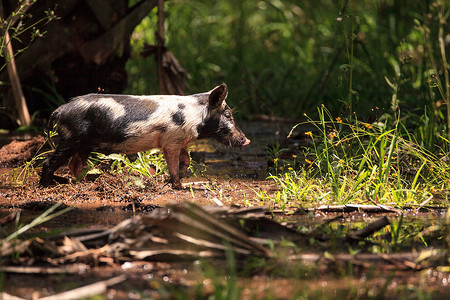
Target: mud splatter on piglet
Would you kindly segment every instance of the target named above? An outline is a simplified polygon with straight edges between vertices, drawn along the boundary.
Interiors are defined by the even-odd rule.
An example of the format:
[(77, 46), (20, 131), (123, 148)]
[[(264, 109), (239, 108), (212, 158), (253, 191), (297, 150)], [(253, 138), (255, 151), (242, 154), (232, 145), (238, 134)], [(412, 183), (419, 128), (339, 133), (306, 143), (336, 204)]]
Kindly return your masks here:
[(251, 142), (236, 125), (231, 110), (225, 101), (229, 91), (224, 83), (207, 92), (188, 96), (159, 95), (153, 96), (145, 96), (90, 94), (74, 98), (54, 111), (49, 119), (49, 130), (55, 123), (59, 138), (58, 146), (55, 151), (44, 161), (39, 184), (44, 187), (48, 186), (52, 181), (54, 172), (71, 158), (69, 167), (74, 176), (79, 177), (84, 167), (89, 154), (93, 151), (106, 154), (113, 153), (123, 153), (130, 154), (155, 148), (159, 148), (163, 151), (169, 170), (173, 188), (181, 189), (181, 178), (185, 175), (190, 162), (187, 150), (188, 143), (194, 140), (204, 138), (214, 138), (220, 142), (231, 147), (242, 147), (247, 145)]

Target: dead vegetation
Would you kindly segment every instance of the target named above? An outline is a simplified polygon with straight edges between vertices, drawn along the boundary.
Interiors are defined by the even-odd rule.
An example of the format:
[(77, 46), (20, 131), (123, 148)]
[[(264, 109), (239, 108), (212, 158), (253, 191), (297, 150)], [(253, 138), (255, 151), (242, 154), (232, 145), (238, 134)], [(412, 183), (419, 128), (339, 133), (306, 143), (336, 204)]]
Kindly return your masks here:
[[(201, 207), (191, 203), (183, 203), (155, 209), (151, 212), (126, 219), (118, 224), (101, 229), (95, 228), (72, 229), (46, 237), (25, 237), (21, 234), (9, 236), (3, 240), (1, 252), (2, 266), (0, 270), (8, 274), (29, 274), (50, 276), (57, 274), (84, 274), (98, 268), (112, 268), (117, 271), (110, 278), (79, 288), (54, 295), (50, 299), (61, 299), (67, 295), (69, 299), (87, 297), (106, 292), (110, 287), (132, 279), (131, 275), (124, 266), (143, 266), (158, 262), (173, 263), (201, 261), (205, 259), (213, 263), (226, 262), (233, 255), (234, 267), (241, 272), (256, 275), (278, 273), (277, 268), (292, 270), (294, 265), (316, 269), (320, 272), (332, 273), (339, 269), (346, 269), (351, 266), (363, 273), (376, 267), (378, 272), (415, 272), (444, 264), (448, 254), (444, 251), (434, 252), (432, 260), (426, 258), (426, 253), (403, 252), (391, 253), (369, 253), (365, 252), (353, 254), (338, 252), (333, 254), (319, 251), (331, 244), (340, 249), (344, 249), (349, 246), (363, 248), (372, 243), (367, 239), (391, 223), (386, 216), (377, 219), (358, 230), (351, 230), (341, 236), (325, 235), (323, 230), (312, 230), (307, 233), (300, 232), (290, 223), (281, 224), (273, 219), (269, 210), (263, 207), (253, 208)], [(3, 226), (16, 220), (18, 213), (14, 212), (0, 220)], [(258, 259), (262, 265), (248, 269), (249, 262)], [(336, 222), (340, 218), (332, 218), (319, 225), (319, 227)], [(362, 242), (365, 246), (357, 246)], [(50, 208), (58, 212), (54, 207)]]

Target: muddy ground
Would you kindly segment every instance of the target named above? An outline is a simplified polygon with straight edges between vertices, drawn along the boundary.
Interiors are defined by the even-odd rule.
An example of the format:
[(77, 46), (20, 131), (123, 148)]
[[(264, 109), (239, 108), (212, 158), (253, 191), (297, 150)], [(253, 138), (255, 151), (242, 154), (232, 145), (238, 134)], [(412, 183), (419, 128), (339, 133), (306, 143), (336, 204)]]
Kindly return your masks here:
[[(55, 203), (61, 203), (72, 210), (30, 230), (27, 235), (39, 235), (76, 228), (99, 230), (110, 228), (133, 216), (149, 213), (156, 208), (179, 203), (191, 202), (201, 206), (267, 207), (271, 209), (278, 209), (274, 203), (264, 203), (258, 196), (258, 191), (263, 190), (270, 194), (276, 191), (277, 187), (272, 180), (267, 180), (268, 164), (267, 146), (282, 142), (293, 124), (259, 123), (244, 123), (244, 130), (252, 142), (245, 150), (229, 149), (215, 143), (202, 141), (197, 144), (191, 155), (196, 162), (195, 172), (183, 180), (184, 190), (172, 190), (165, 177), (141, 178), (138, 185), (135, 176), (106, 172), (76, 183), (58, 184), (44, 189), (37, 186), (38, 176), (32, 172), (26, 183), (16, 185), (11, 179), (14, 171), (33, 156), (44, 141), (44, 137), (30, 137), (3, 135), (1, 144), (5, 145), (0, 151), (0, 218), (18, 210), (22, 211), (18, 224), (27, 224)], [(255, 267), (248, 271), (243, 271), (245, 263), (237, 260), (235, 268), (240, 271), (236, 285), (244, 299), (265, 298), (289, 299), (304, 296), (315, 299), (339, 298), (399, 298), (413, 299), (421, 296), (441, 299), (450, 291), (448, 284), (450, 277), (446, 271), (401, 264), (393, 268), (385, 266), (387, 262), (380, 259), (361, 263), (348, 259), (330, 261), (321, 259), (329, 252), (347, 254), (348, 246), (338, 249), (328, 249), (324, 246), (308, 245), (296, 256), (290, 251), (285, 255), (278, 253), (273, 267), (266, 261), (264, 267)], [(47, 274), (44, 270), (3, 269), (1, 283), (5, 293), (29, 299), (48, 296), (124, 274), (127, 278), (99, 293), (106, 299), (126, 299), (163, 298), (167, 295), (180, 298), (214, 295), (230, 295), (220, 291), (220, 287), (234, 286), (228, 282), (236, 278), (220, 275), (228, 263), (223, 260), (180, 261), (175, 262), (142, 260), (125, 262), (105, 258), (71, 265), (76, 271)], [(399, 218), (396, 213), (372, 214), (367, 212), (335, 213), (318, 211), (291, 215), (267, 213), (266, 217), (282, 222), (296, 224), (290, 228), (302, 228), (306, 231), (335, 218), (339, 218), (339, 224), (368, 223), (385, 215), (392, 220)], [(432, 211), (419, 216), (424, 224), (434, 224), (445, 217), (443, 211)], [(29, 256), (26, 260), (14, 259), (14, 266), (35, 266)], [(15, 222), (2, 226), (2, 236), (12, 233)], [(66, 166), (58, 171), (57, 175), (72, 180)], [(403, 251), (405, 259), (398, 261), (414, 260), (419, 254)], [(405, 220), (416, 220), (419, 215), (409, 214)]]

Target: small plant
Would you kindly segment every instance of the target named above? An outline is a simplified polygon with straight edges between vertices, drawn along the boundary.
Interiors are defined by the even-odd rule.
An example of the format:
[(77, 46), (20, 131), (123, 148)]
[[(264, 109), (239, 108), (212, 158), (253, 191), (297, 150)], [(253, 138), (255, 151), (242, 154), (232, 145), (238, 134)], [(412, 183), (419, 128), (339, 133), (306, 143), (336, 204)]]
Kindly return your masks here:
[(392, 229), (392, 247), (394, 251), (398, 250), (399, 246), (400, 245), (402, 241), (401, 239), (401, 235), (403, 223), (403, 214), (401, 214), (399, 219), (397, 223), (391, 225)]
[[(35, 155), (28, 161), (19, 167), (13, 169), (12, 171), (5, 174), (8, 184), (19, 186), (27, 183), (30, 177), (38, 174), (37, 169), (42, 162), (50, 153), (54, 151), (55, 147), (52, 139), (57, 136), (57, 132), (53, 129), (46, 132), (46, 142), (40, 146)], [(47, 143), (52, 148), (46, 151), (45, 146)]]
[(123, 154), (116, 154), (104, 155), (97, 152), (97, 156), (99, 160), (112, 160), (111, 169), (113, 172), (117, 172), (136, 173), (147, 177), (151, 177), (156, 176), (167, 173), (167, 167), (163, 155), (158, 149), (151, 150), (137, 153), (136, 159), (132, 162), (127, 155)]
[(297, 171), (291, 170), (277, 176), (271, 175), (267, 178), (273, 180), (282, 188), (273, 196), (273, 200), (283, 211), (288, 207), (296, 207), (305, 203), (311, 203), (313, 199), (320, 198), (320, 193), (313, 181), (308, 179), (309, 175), (308, 176), (309, 171), (303, 170)]
[(191, 159), (190, 164), (188, 168), (194, 177), (206, 177), (206, 168), (207, 170), (205, 163), (196, 161)]
[(276, 143), (275, 145), (269, 146), (266, 147), (266, 152), (269, 157), (268, 159), (268, 163), (270, 171), (271, 174), (277, 175), (279, 171), (281, 171), (288, 162), (285, 160), (281, 159), (281, 154), (287, 150), (286, 148), (281, 148), (280, 144)]

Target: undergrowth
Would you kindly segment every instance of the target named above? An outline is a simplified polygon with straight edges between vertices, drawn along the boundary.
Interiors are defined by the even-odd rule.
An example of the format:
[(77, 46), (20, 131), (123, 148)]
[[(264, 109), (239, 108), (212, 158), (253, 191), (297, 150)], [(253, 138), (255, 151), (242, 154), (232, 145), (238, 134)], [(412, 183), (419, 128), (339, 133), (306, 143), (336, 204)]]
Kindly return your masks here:
[[(293, 154), (293, 160), (281, 162), (275, 155), (276, 164), (272, 174), (268, 177), (279, 185), (280, 189), (271, 199), (282, 208), (289, 206), (301, 206), (309, 204), (338, 204), (357, 203), (407, 205), (417, 205), (430, 197), (446, 201), (450, 180), (450, 167), (447, 162), (449, 141), (441, 135), (442, 147), (433, 153), (421, 146), (413, 135), (406, 130), (401, 121), (399, 112), (394, 122), (377, 122), (369, 124), (358, 120), (343, 120), (339, 117), (333, 118), (328, 110), (323, 106), (318, 109), (319, 120), (315, 121), (307, 116), (307, 121), (296, 125), (291, 131), (291, 135), (296, 128), (305, 125), (313, 126), (314, 130), (305, 132), (310, 144), (297, 155)], [(296, 167), (302, 157), (303, 163)], [(280, 150), (271, 152), (279, 154)]]

